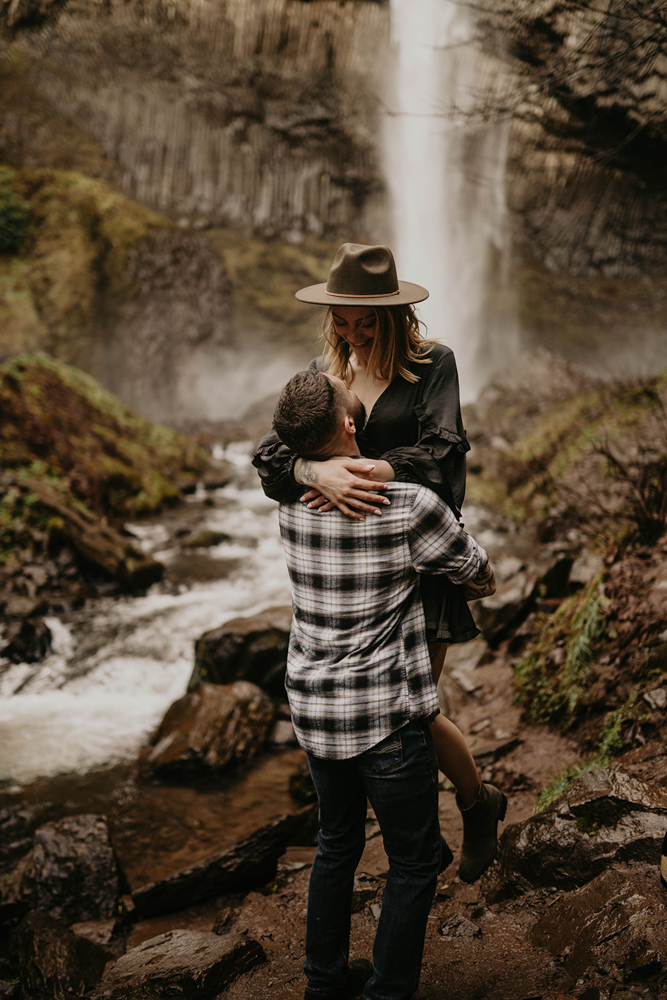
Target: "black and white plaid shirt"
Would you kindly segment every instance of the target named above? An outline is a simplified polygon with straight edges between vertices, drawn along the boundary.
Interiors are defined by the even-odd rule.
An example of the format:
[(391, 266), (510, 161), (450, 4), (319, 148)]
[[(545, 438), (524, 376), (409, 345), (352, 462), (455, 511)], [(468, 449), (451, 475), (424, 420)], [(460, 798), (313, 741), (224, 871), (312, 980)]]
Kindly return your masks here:
[(296, 736), (303, 749), (319, 758), (347, 759), (363, 752), (416, 717), (431, 720), (438, 714), (438, 701), (425, 636), (425, 622), (418, 584), (418, 573), (445, 574), (456, 584), (473, 579), (488, 560), (485, 551), (460, 527), (451, 511), (430, 489), (412, 483), (393, 483), (387, 485), (386, 496), (392, 501), (380, 516), (368, 515), (364, 521), (353, 520), (336, 510), (320, 515), (299, 502), (279, 506), (280, 529), (292, 585), (294, 614), (288, 654), (286, 685)]

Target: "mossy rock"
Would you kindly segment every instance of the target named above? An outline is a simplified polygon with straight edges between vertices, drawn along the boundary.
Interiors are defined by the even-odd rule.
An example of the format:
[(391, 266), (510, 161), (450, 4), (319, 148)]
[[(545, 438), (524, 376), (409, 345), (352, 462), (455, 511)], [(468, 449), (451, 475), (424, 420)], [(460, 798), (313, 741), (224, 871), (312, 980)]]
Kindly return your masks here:
[(11, 171), (4, 167), (1, 178), (14, 195), (31, 205), (31, 221), (21, 252), (0, 257), (0, 353), (5, 355), (26, 350), (45, 350), (69, 363), (86, 366), (90, 352), (91, 325), (101, 292), (117, 297), (130, 294), (131, 286), (127, 271), (130, 250), (153, 230), (171, 226), (166, 220), (122, 195), (106, 182), (68, 171), (38, 170)]
[(0, 472), (5, 488), (0, 503), (0, 564), (16, 561), (15, 544), (27, 527), (55, 540), (65, 537), (86, 561), (94, 563), (124, 586), (145, 586), (159, 576), (154, 564), (118, 533), (113, 524), (138, 515), (150, 514), (181, 497), (175, 482), (185, 478), (202, 475), (209, 467), (209, 459), (191, 440), (166, 427), (157, 426), (137, 415), (89, 376), (43, 353), (13, 357), (0, 365)]

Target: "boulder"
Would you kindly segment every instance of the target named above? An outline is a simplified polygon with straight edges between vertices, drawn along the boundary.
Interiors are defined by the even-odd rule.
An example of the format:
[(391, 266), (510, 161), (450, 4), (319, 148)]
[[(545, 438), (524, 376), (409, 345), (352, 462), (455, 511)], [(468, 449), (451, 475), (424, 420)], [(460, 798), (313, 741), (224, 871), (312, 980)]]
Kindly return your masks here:
[(109, 957), (105, 949), (83, 937), (78, 936), (61, 923), (40, 910), (34, 910), (26, 916), (13, 933), (11, 941), (12, 956), (18, 969), (24, 995), (35, 1000), (62, 1000), (82, 996), (100, 980)]
[(264, 884), (275, 875), (278, 858), (283, 854), (288, 843), (304, 839), (316, 825), (316, 806), (309, 806), (292, 814), (285, 815), (260, 828), (249, 837), (222, 852), (203, 859), (193, 866), (157, 883), (151, 883), (136, 890), (133, 894), (133, 902), (141, 919), (177, 911), (228, 892)]
[(220, 772), (233, 765), (251, 758), (261, 747), (267, 738), (275, 713), (274, 705), (259, 687), (246, 681), (237, 681), (228, 685), (203, 684), (196, 690), (185, 695), (170, 706), (149, 746), (141, 754), (139, 760), (142, 769), (160, 777), (181, 778), (204, 772)]
[(642, 782), (620, 771), (600, 769), (583, 775), (566, 795), (551, 807), (520, 824), (507, 827), (500, 840), (497, 861), (486, 876), (485, 898), (494, 901), (515, 897), (532, 888), (554, 887), (572, 889), (588, 882), (615, 862), (638, 861), (656, 864), (667, 821), (667, 788)]
[[(550, 952), (569, 978), (567, 985), (585, 985), (592, 989), (607, 988), (610, 982), (628, 982), (652, 980), (657, 975), (667, 987), (667, 954), (664, 949), (667, 938), (667, 914), (664, 892), (656, 878), (655, 864), (632, 863), (628, 865), (614, 865), (600, 874), (578, 892), (561, 896), (542, 916), (533, 927), (530, 935), (533, 944)], [(659, 989), (652, 995), (663, 996)]]
[(263, 949), (257, 942), (241, 934), (218, 935), (211, 932), (184, 930), (172, 930), (152, 938), (129, 951), (110, 967), (99, 986), (90, 996), (90, 1000), (163, 1000), (173, 997), (202, 1000), (215, 997), (235, 979), (266, 959)]
[(189, 691), (195, 690), (203, 683), (228, 684), (238, 679), (247, 680), (258, 685), (273, 696), (284, 696), (284, 678), (292, 612), (291, 607), (281, 606), (268, 609), (260, 614), (246, 618), (236, 618), (217, 628), (204, 633), (195, 643), (195, 665), (188, 686)]
[(0, 656), (4, 657), (14, 663), (32, 663), (42, 661), (51, 651), (52, 634), (50, 630), (42, 619), (34, 618), (26, 618), (21, 621), (11, 620), (4, 638), (7, 642), (0, 650)]
[(494, 648), (515, 628), (526, 618), (532, 609), (539, 586), (539, 574), (532, 568), (525, 568), (497, 586), (495, 594), (475, 603), (473, 607), (476, 623), (482, 631), (487, 642)]
[(15, 919), (31, 908), (36, 908), (68, 924), (83, 921), (110, 919), (115, 916), (122, 887), (122, 877), (114, 851), (110, 843), (106, 820), (102, 816), (80, 815), (42, 826), (35, 832), (33, 849), (14, 866), (0, 885), (1, 913), (4, 920)]

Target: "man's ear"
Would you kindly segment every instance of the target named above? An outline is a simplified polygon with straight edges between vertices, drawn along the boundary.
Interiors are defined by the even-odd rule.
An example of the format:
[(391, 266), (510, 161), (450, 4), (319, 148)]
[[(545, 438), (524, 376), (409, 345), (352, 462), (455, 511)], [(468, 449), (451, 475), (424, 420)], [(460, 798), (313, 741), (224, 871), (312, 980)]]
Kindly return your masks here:
[(347, 414), (344, 419), (344, 428), (347, 433), (352, 435), (356, 435), (356, 426), (353, 417)]

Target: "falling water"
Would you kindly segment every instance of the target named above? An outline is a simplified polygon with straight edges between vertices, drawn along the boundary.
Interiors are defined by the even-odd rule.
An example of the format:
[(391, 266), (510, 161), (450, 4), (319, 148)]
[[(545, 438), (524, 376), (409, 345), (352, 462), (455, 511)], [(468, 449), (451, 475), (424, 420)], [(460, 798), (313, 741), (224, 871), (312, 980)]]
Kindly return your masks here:
[(474, 44), (474, 26), (467, 6), (448, 0), (391, 0), (391, 72), (385, 129), (386, 171), (392, 206), (393, 238), (399, 275), (429, 287), (430, 297), (418, 310), (431, 335), (453, 348), (458, 363), (463, 401), (473, 400), (487, 376), (517, 348), (516, 322), (507, 313), (508, 294), (489, 295), (490, 288), (507, 285), (508, 248), (505, 221), (504, 179), (509, 123), (500, 121), (479, 125), (478, 102), (497, 77), (498, 69)]

